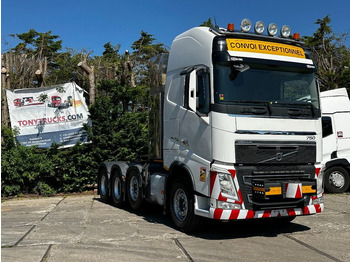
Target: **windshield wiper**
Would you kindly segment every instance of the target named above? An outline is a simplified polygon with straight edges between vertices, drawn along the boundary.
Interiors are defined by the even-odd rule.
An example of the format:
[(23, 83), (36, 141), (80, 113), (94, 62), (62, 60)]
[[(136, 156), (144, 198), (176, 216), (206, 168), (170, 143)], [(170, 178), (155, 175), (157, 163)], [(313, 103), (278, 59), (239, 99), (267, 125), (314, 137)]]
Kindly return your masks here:
[[(281, 102), (275, 101), (277, 102), (272, 103), (272, 105), (281, 105), (292, 106), (295, 108), (289, 108), (288, 110), (288, 114), (292, 116), (306, 116), (310, 115), (310, 111), (313, 118), (315, 115), (315, 110), (314, 106), (310, 103), (306, 102)], [(302, 107), (304, 108), (296, 108), (294, 107), (299, 107), (297, 106)]]
[(259, 100), (253, 101), (255, 100), (225, 100), (225, 102), (236, 103), (254, 104), (263, 104), (265, 105), (269, 103), (268, 101), (263, 101)]
[[(241, 101), (224, 101), (227, 102), (237, 104), (251, 104), (251, 107), (246, 107), (242, 109), (242, 113), (248, 114), (249, 113), (250, 113), (258, 115), (262, 115), (268, 113), (268, 115), (271, 115), (270, 103), (267, 101), (250, 101), (245, 100)], [(264, 105), (266, 107), (258, 106), (260, 105)]]
[(274, 101), (276, 102), (271, 102), (272, 105), (276, 105), (274, 104), (281, 105), (285, 105), (300, 106), (312, 106), (312, 104), (308, 102), (284, 102)]

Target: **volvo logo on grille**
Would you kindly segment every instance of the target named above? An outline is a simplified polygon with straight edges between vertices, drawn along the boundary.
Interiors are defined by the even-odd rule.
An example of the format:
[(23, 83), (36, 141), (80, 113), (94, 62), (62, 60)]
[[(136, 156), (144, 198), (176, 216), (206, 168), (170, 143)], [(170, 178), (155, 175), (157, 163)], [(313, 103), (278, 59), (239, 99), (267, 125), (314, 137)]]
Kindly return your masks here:
[(279, 152), (278, 152), (275, 157), (275, 158), (277, 161), (281, 161), (283, 157), (283, 153)]

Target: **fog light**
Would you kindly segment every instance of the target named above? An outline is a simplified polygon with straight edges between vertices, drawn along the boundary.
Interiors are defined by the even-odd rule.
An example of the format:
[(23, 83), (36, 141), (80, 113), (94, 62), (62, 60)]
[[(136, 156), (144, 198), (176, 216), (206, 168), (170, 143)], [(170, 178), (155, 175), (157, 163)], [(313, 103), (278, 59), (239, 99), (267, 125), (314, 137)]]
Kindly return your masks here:
[(219, 201), (217, 201), (217, 207), (221, 209), (231, 210), (234, 209), (241, 209), (241, 205), (227, 202)]

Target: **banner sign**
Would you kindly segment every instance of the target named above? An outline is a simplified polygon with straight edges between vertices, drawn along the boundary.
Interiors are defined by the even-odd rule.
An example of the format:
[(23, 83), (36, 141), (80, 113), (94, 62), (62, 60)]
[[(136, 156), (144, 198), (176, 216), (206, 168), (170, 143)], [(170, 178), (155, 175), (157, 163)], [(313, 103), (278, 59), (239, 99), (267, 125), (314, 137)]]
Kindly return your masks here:
[(36, 145), (40, 148), (49, 148), (53, 142), (66, 147), (72, 146), (79, 142), (87, 142), (87, 133), (83, 128), (83, 124), (90, 124), (88, 108), (83, 93), (85, 91), (73, 82), (60, 85), (40, 88), (12, 90), (6, 90), (9, 111), (12, 128), (16, 130), (16, 136), (21, 145), (28, 146)]
[(276, 55), (286, 56), (305, 59), (305, 55), (304, 50), (300, 47), (284, 44), (279, 43), (262, 41), (242, 39), (227, 39), (227, 45), (229, 51), (236, 51), (245, 52), (258, 53)]

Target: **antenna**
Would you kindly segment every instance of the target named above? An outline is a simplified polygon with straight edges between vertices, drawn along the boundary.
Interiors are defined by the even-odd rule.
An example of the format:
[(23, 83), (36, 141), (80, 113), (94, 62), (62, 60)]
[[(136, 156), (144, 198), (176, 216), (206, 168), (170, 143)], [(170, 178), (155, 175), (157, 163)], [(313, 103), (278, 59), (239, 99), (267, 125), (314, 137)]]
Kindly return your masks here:
[(218, 27), (216, 20), (216, 17), (214, 15), (214, 21), (216, 30), (217, 29), (219, 29), (219, 25)]

